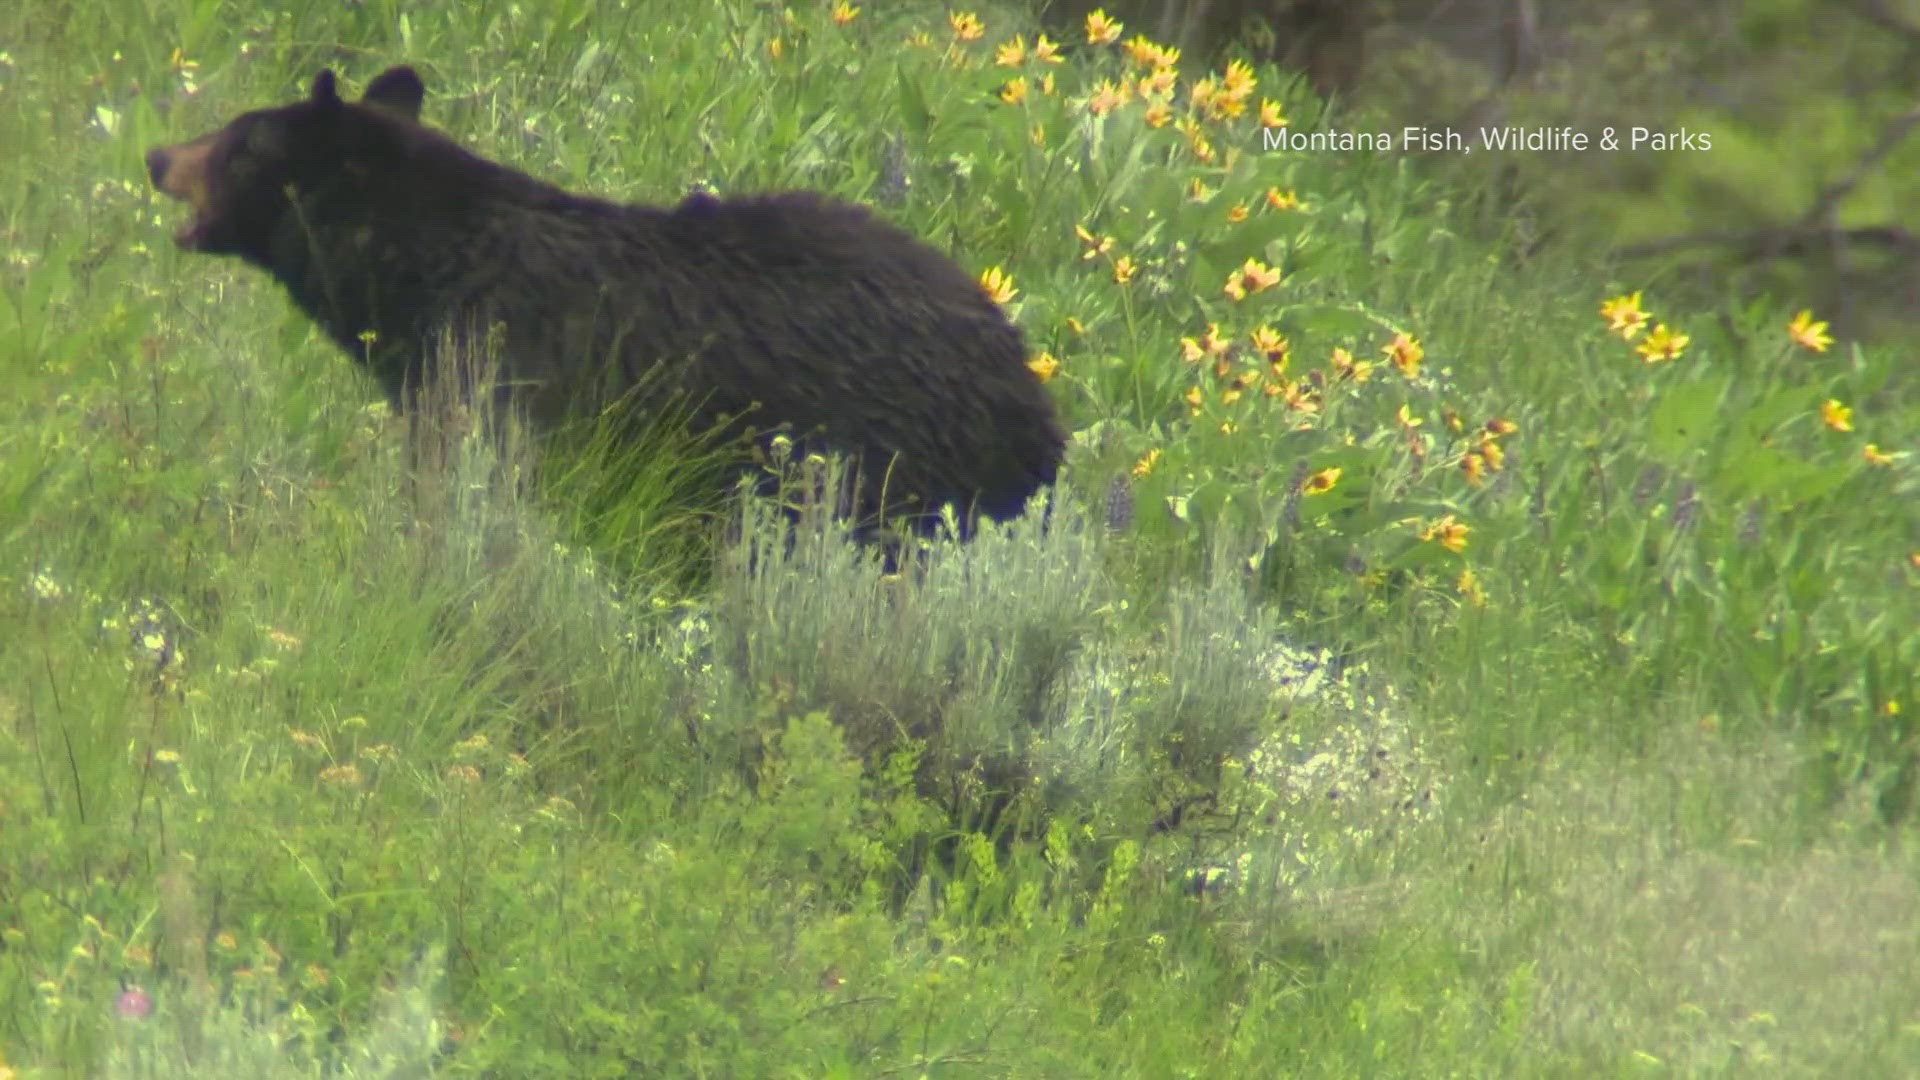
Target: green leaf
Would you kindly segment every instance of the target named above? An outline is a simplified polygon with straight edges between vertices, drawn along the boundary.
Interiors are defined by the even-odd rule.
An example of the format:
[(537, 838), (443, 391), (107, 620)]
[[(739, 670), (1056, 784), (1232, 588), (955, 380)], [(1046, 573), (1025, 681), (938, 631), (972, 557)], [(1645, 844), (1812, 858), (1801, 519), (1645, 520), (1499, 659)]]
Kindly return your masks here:
[(1669, 464), (1678, 464), (1682, 457), (1702, 444), (1713, 432), (1719, 407), (1730, 387), (1725, 377), (1708, 377), (1670, 388), (1661, 394), (1648, 421), (1648, 449), (1651, 454)]
[(1828, 493), (1846, 480), (1847, 470), (1814, 464), (1799, 456), (1770, 447), (1751, 445), (1729, 459), (1722, 468), (1719, 480), (1726, 497), (1738, 501), (1757, 495), (1773, 496), (1790, 503), (1796, 503)]
[(900, 111), (905, 126), (917, 137), (924, 138), (931, 126), (932, 114), (920, 87), (903, 62), (896, 66)]
[(601, 45), (597, 41), (589, 42), (574, 64), (569, 80), (571, 84), (578, 85), (584, 83), (587, 75), (599, 59), (602, 53)]

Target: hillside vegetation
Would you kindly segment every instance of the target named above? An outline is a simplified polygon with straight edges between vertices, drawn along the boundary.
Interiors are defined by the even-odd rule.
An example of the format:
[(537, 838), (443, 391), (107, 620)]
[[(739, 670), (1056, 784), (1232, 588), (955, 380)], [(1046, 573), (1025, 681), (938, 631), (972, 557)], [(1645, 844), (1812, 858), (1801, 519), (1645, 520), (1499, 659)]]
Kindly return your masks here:
[[(133, 6), (76, 0), (0, 12), (0, 663), (0, 1073), (16, 1077), (331, 1076), (1110, 1076), (1903, 1075), (1920, 1057), (1920, 879), (1911, 846), (1920, 739), (1920, 390), (1909, 354), (1836, 340), (1799, 297), (1716, 310), (1680, 307), (1575, 248), (1534, 249), (1488, 228), (1479, 197), (1400, 150), (1268, 151), (1265, 131), (1399, 130), (1399, 120), (1325, 120), (1308, 90), (1272, 68), (1203, 70), (1125, 28), (1094, 23), (1056, 41), (1015, 10), (720, 2), (699, 22), (659, 0), (489, 0), (444, 10), (384, 1), (281, 9), (198, 0)], [(569, 187), (636, 201), (803, 185), (866, 201), (952, 252), (1018, 318), (1076, 436), (1049, 528), (1027, 520), (884, 576), (816, 521), (789, 543), (763, 501), (711, 531), (678, 489), (671, 445), (622, 464), (498, 459), (484, 440), (420, 458), (372, 385), (256, 272), (173, 249), (180, 208), (148, 190), (142, 153), (299, 94), (322, 65), (352, 89), (401, 60), (428, 79), (427, 119), (483, 153)]]

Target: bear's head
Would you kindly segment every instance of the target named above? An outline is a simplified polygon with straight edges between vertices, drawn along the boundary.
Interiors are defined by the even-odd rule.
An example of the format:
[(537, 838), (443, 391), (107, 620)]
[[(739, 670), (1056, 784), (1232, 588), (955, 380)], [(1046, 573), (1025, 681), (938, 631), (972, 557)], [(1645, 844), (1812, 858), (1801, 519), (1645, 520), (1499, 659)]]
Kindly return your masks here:
[(182, 249), (266, 260), (274, 236), (296, 206), (299, 196), (350, 177), (359, 162), (391, 154), (416, 124), (424, 96), (424, 85), (414, 69), (399, 65), (374, 78), (358, 103), (340, 99), (332, 70), (323, 70), (315, 77), (307, 100), (242, 114), (223, 127), (191, 141), (150, 150), (145, 158), (151, 180), (158, 191), (189, 204), (193, 216), (175, 235)]

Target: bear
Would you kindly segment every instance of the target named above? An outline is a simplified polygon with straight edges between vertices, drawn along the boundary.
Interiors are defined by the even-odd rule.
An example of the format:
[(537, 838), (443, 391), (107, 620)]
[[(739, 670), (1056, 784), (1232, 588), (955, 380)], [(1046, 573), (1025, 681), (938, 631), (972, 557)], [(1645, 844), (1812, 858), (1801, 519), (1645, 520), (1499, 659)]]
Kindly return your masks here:
[(784, 434), (793, 460), (815, 451), (841, 454), (856, 470), (841, 510), (926, 532), (950, 504), (967, 533), (980, 514), (1007, 521), (1055, 481), (1067, 441), (1052, 394), (1030, 366), (1024, 334), (983, 287), (946, 254), (858, 204), (807, 191), (690, 196), (676, 205), (622, 203), (570, 191), (470, 151), (420, 120), (426, 84), (404, 64), (375, 76), (356, 103), (341, 99), (333, 70), (320, 70), (303, 101), (247, 112), (193, 141), (150, 149), (145, 160), (153, 187), (189, 209), (174, 239), (182, 250), (240, 259), (278, 280), (297, 307), (375, 378), (402, 411), (446, 364), (446, 342), (485, 336), (497, 369), (496, 404), (514, 409), (537, 435), (635, 401), (643, 417), (677, 394), (697, 428), (769, 440)]

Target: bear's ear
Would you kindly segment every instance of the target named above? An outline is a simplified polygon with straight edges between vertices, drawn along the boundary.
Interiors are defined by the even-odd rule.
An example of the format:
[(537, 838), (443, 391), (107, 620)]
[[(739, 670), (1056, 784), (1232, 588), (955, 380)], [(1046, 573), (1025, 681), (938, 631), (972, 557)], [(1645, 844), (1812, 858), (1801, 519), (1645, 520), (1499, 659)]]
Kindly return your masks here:
[(339, 102), (334, 71), (330, 69), (322, 69), (316, 76), (312, 84), (310, 97), (313, 102), (323, 104), (335, 104)]
[(422, 80), (412, 68), (407, 66), (394, 66), (376, 77), (368, 86), (362, 98), (363, 103), (373, 105), (410, 120), (418, 121), (424, 97), (425, 89)]

